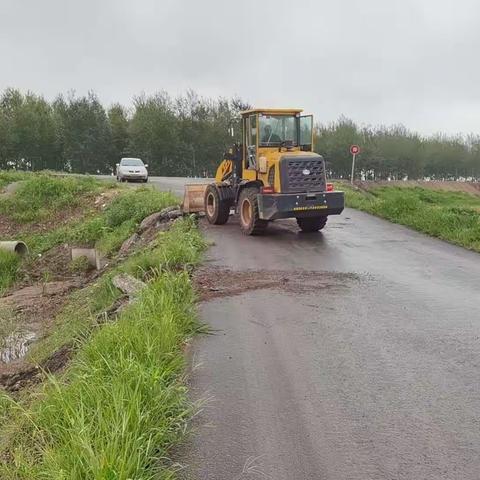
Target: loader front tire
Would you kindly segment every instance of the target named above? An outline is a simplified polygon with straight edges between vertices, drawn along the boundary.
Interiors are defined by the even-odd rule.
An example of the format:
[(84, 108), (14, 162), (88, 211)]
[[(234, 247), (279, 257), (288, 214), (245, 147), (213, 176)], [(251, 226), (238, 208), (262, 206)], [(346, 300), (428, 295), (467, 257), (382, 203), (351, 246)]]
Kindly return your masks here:
[(269, 222), (259, 218), (259, 209), (257, 196), (259, 192), (257, 188), (245, 188), (240, 194), (238, 205), (240, 217), (240, 226), (243, 233), (247, 235), (258, 235), (263, 234)]
[(221, 200), (219, 194), (217, 187), (214, 185), (208, 185), (208, 186), (205, 192), (205, 214), (207, 219), (211, 224), (220, 225), (224, 224), (228, 221), (230, 212), (230, 203), (224, 200)]
[(320, 216), (318, 217), (313, 217), (297, 218), (297, 223), (301, 230), (306, 233), (311, 232), (317, 232), (325, 227), (327, 220), (327, 216)]

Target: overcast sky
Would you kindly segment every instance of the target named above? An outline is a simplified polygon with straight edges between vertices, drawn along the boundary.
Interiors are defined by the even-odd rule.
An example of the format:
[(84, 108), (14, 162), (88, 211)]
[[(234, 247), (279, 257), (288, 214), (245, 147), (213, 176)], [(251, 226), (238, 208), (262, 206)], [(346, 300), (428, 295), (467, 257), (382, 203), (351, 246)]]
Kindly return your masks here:
[(334, 121), (342, 114), (364, 124), (401, 124), (425, 134), (437, 132), (480, 132), (480, 1), (473, 0), (178, 0), (0, 0), (0, 89), (10, 86), (43, 94), (48, 98), (73, 89), (80, 94), (93, 89), (106, 105), (118, 101), (130, 106), (133, 96), (143, 91), (149, 93), (164, 89), (173, 94), (181, 93), (190, 88), (205, 96), (240, 96), (255, 106), (302, 107), (322, 122)]

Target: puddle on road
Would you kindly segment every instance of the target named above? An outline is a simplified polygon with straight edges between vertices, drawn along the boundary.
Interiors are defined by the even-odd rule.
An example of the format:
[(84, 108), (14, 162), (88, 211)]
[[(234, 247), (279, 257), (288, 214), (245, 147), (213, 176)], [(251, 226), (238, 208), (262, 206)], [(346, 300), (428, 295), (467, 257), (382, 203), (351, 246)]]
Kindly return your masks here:
[(32, 332), (14, 332), (9, 335), (1, 342), (2, 346), (0, 350), (0, 362), (6, 364), (22, 358), (25, 356), (30, 346), (37, 336)]

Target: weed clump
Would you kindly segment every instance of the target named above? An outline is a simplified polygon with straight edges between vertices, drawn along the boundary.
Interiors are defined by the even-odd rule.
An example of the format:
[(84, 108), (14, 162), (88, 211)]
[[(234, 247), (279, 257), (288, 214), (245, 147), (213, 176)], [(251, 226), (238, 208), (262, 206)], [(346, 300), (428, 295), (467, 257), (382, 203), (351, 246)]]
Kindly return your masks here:
[(79, 256), (70, 262), (69, 266), (69, 270), (73, 273), (85, 273), (92, 269), (92, 267), (87, 257), (85, 256)]
[(0, 249), (0, 295), (8, 288), (13, 284), (17, 276), (21, 260), (19, 256), (15, 253), (3, 250)]
[(105, 214), (106, 224), (110, 227), (116, 227), (127, 221), (139, 222), (152, 213), (162, 210), (168, 206), (173, 205), (177, 202), (177, 198), (170, 193), (157, 191), (147, 187), (130, 191), (114, 199), (106, 209)]

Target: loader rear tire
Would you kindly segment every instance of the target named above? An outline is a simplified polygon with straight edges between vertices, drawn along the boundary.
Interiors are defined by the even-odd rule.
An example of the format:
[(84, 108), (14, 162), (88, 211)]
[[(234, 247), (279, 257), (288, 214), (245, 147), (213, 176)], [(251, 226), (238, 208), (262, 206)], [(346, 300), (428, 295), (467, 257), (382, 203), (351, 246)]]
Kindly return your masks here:
[(300, 228), (303, 232), (317, 232), (325, 227), (327, 220), (328, 216), (321, 216), (317, 217), (313, 217), (297, 218), (297, 223)]
[(230, 212), (230, 203), (224, 200), (221, 200), (219, 194), (217, 187), (214, 185), (208, 185), (208, 186), (205, 192), (205, 214), (207, 219), (211, 224), (220, 225), (224, 224), (228, 221)]
[(257, 196), (259, 192), (257, 188), (245, 188), (240, 194), (238, 205), (240, 217), (240, 226), (243, 233), (247, 235), (258, 235), (263, 234), (269, 222), (259, 218), (259, 212)]

